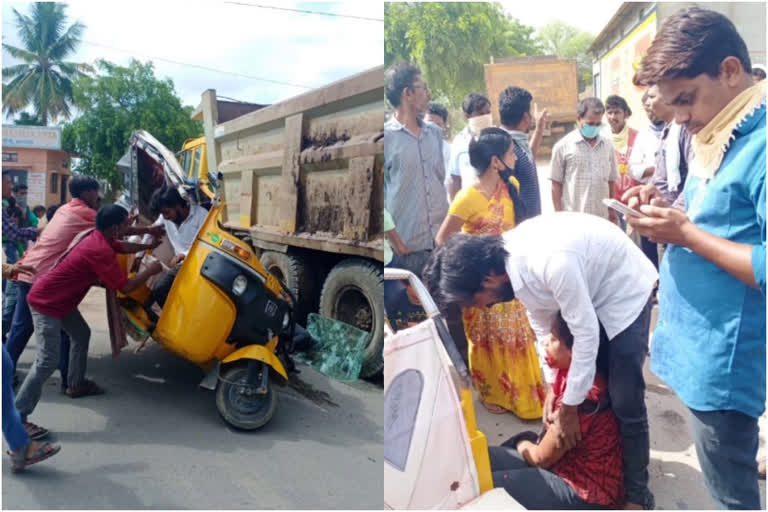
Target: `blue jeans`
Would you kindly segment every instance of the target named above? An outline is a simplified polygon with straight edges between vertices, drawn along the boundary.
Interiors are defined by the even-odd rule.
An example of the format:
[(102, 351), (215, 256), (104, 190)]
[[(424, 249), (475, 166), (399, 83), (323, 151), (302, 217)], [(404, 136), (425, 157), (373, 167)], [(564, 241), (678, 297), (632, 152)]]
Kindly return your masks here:
[(639, 315), (632, 324), (608, 342), (608, 382), (610, 401), (619, 423), (623, 453), (626, 501), (651, 507), (653, 503), (653, 497), (648, 488), (649, 477), (648, 468), (650, 456), (649, 430), (645, 401), (645, 391), (646, 387), (643, 374), (643, 367), (648, 351), (648, 346), (651, 304), (649, 300)]
[(13, 364), (4, 345), (2, 349), (3, 354), (2, 371), (2, 425), (3, 435), (7, 442), (11, 451), (16, 451), (28, 444), (30, 440), (21, 421), (20, 415), (15, 405), (13, 388), (12, 383), (12, 377), (14, 369)]
[(502, 487), (517, 501), (524, 507), (531, 510), (590, 510), (607, 508), (602, 506), (588, 503), (578, 496), (575, 490), (559, 476), (549, 470), (529, 466), (517, 451), (503, 446), (490, 446), (489, 455), (494, 487)]
[(2, 333), (3, 341), (6, 342), (6, 337), (9, 331), (16, 306), (18, 298), (18, 282), (11, 280), (9, 280), (6, 285), (2, 311)]
[[(9, 241), (3, 242), (3, 247), (6, 257), (6, 263), (11, 264), (16, 263), (19, 259), (18, 249), (15, 242)], [(3, 277), (2, 280), (3, 302), (3, 307), (5, 307), (6, 301), (6, 289), (10, 280)], [(7, 331), (5, 327), (5, 318), (3, 315), (3, 342), (5, 342), (5, 335)]]
[(700, 411), (689, 409), (691, 413), (691, 427), (697, 454), (709, 492), (719, 509), (742, 509), (759, 510), (761, 505), (757, 478), (758, 419), (734, 410)]
[[(29, 307), (27, 300), (27, 296), (32, 286), (24, 282), (15, 282), (18, 295), (12, 322), (10, 322), (10, 329), (6, 346), (15, 369), (19, 359), (34, 331), (31, 313)], [(70, 339), (66, 332), (61, 331), (61, 347), (59, 363), (59, 368), (61, 375), (62, 386), (66, 385), (68, 381), (68, 373), (70, 349)]]

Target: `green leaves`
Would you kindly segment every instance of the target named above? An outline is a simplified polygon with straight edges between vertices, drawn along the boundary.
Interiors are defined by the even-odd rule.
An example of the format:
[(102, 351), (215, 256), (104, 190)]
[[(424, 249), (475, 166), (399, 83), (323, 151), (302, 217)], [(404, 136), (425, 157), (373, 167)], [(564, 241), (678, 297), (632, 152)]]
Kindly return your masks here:
[(592, 79), (592, 60), (587, 50), (594, 39), (593, 35), (560, 21), (555, 21), (543, 27), (537, 31), (537, 39), (546, 54), (553, 55), (563, 58), (576, 59), (578, 64), (580, 90), (589, 85)]
[(128, 67), (123, 67), (101, 59), (95, 64), (99, 74), (92, 76), (82, 76), (74, 81), (73, 96), (75, 104), (82, 114), (72, 122), (64, 126), (62, 138), (64, 148), (80, 158), (73, 171), (106, 180), (114, 192), (122, 186), (121, 177), (116, 170), (116, 163), (127, 150), (131, 133), (139, 128), (148, 131), (172, 151), (179, 150), (186, 139), (202, 136), (202, 125), (190, 119), (191, 107), (183, 107), (171, 80), (160, 80), (156, 78), (151, 62), (143, 63), (132, 59)]
[(402, 60), (411, 61), (420, 67), (435, 99), (445, 101), (450, 110), (458, 110), (467, 93), (485, 90), (483, 65), (489, 63), (492, 56), (534, 55), (540, 53), (533, 35), (534, 29), (521, 24), (518, 20), (508, 17), (497, 3), (465, 3), (461, 2), (427, 3), (412, 2), (408, 3), (385, 3), (385, 64), (389, 65)]
[(32, 105), (35, 111), (35, 116), (43, 125), (47, 125), (49, 118), (54, 121), (60, 117), (67, 119), (70, 115), (70, 104), (72, 100), (72, 79), (80, 75), (89, 68), (84, 64), (64, 63), (64, 59), (75, 51), (86, 26), (78, 22), (67, 27), (66, 4), (51, 2), (38, 2), (30, 5), (29, 15), (23, 15), (14, 9), (14, 15), (19, 36), (23, 44), (23, 49), (3, 43), (3, 49), (13, 57), (21, 60), (25, 63), (3, 68), (4, 79), (11, 79), (3, 86), (3, 112), (12, 115)]

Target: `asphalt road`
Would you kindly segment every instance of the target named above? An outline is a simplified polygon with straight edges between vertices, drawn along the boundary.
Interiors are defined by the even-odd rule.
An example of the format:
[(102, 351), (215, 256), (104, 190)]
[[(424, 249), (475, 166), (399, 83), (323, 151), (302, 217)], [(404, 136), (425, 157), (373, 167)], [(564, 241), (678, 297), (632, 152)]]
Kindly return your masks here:
[[(24, 473), (11, 475), (9, 457), (2, 456), (2, 504), (4, 509), (367, 509), (383, 508), (383, 395), (381, 387), (361, 380), (350, 385), (334, 381), (304, 366), (292, 387), (280, 388), (277, 412), (271, 422), (258, 432), (242, 433), (229, 428), (219, 417), (212, 392), (197, 388), (203, 374), (197, 367), (169, 353), (153, 342), (137, 355), (127, 347), (116, 361), (111, 358), (102, 291), (93, 289), (80, 309), (93, 329), (88, 374), (108, 391), (105, 395), (73, 400), (58, 393), (58, 371), (49, 381), (41, 401), (30, 420), (52, 430), (52, 439), (62, 445), (62, 451), (52, 459), (31, 467)], [(34, 336), (19, 364), (24, 373), (35, 356)]]

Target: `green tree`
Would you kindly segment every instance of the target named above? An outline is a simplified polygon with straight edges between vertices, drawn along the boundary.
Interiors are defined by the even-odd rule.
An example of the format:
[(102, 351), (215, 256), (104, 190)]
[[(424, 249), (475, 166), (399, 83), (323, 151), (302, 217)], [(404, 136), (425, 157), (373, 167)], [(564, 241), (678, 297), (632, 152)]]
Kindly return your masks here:
[(506, 15), (498, 3), (411, 2), (407, 3), (385, 3), (385, 62), (387, 66), (401, 60), (413, 62), (420, 67), (436, 101), (441, 101), (454, 112), (459, 108), (464, 97), (469, 92), (485, 90), (483, 65), (490, 62), (490, 57), (499, 57), (536, 55), (540, 53), (533, 35), (534, 29)]
[(105, 180), (109, 185), (111, 193), (122, 188), (122, 176), (117, 172), (116, 163), (127, 150), (131, 133), (139, 129), (146, 130), (172, 151), (179, 149), (186, 139), (202, 136), (202, 124), (190, 119), (193, 108), (189, 106), (182, 106), (171, 79), (161, 80), (156, 78), (152, 62), (142, 63), (132, 59), (127, 67), (122, 67), (104, 60), (96, 61), (100, 74), (93, 77), (82, 77), (75, 81), (73, 89), (75, 104), (83, 114), (64, 127), (62, 136), (64, 149), (80, 158), (73, 171)]
[(67, 28), (66, 3), (38, 2), (31, 5), (29, 15), (23, 15), (14, 9), (16, 24), (23, 47), (18, 47), (3, 43), (3, 48), (13, 57), (24, 62), (3, 68), (3, 112), (12, 115), (31, 106), (42, 125), (48, 125), (49, 118), (54, 121), (60, 117), (66, 119), (70, 117), (70, 105), (72, 101), (72, 81), (90, 68), (88, 65), (69, 62), (65, 60), (76, 50), (85, 26), (78, 21)]
[(27, 112), (22, 112), (18, 118), (14, 120), (14, 125), (37, 126), (43, 126), (42, 121), (36, 116), (31, 115)]
[(557, 56), (561, 58), (573, 59), (577, 61), (579, 77), (579, 91), (583, 90), (592, 83), (592, 58), (587, 51), (595, 37), (591, 33), (584, 31), (560, 21), (555, 21), (544, 26), (537, 31), (536, 37), (545, 54)]

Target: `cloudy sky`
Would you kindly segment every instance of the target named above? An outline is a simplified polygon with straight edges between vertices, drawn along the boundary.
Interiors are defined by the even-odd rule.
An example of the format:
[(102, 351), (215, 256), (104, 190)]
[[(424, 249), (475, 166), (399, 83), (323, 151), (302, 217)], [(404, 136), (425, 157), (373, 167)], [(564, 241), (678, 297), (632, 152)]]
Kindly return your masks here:
[[(171, 78), (184, 104), (197, 106), (204, 89), (215, 88), (218, 95), (258, 103), (273, 103), (373, 67), (383, 64), (383, 22), (332, 16), (306, 14), (239, 5), (221, 0), (154, 0), (110, 1), (71, 0), (67, 11), (71, 21), (80, 21), (86, 25), (83, 42), (71, 61), (91, 63), (100, 57), (125, 66), (132, 56), (142, 61), (153, 60), (157, 77)], [(238, 0), (238, 2), (382, 19), (384, 5), (380, 2), (278, 2), (274, 0)], [(12, 45), (20, 45), (15, 28), (13, 8), (25, 14), (29, 3), (2, 1), (2, 41)], [(3, 50), (2, 66), (12, 65), (16, 62)], [(251, 78), (196, 68), (191, 64), (247, 76)], [(256, 78), (285, 83), (278, 84)]]
[(619, 0), (594, 0), (587, 3), (576, 1), (565, 2), (554, 0), (541, 0), (534, 2), (522, 2), (518, 0), (508, 0), (500, 2), (506, 13), (518, 19), (524, 24), (538, 28), (557, 19), (589, 32), (596, 36), (616, 12), (623, 2)]

